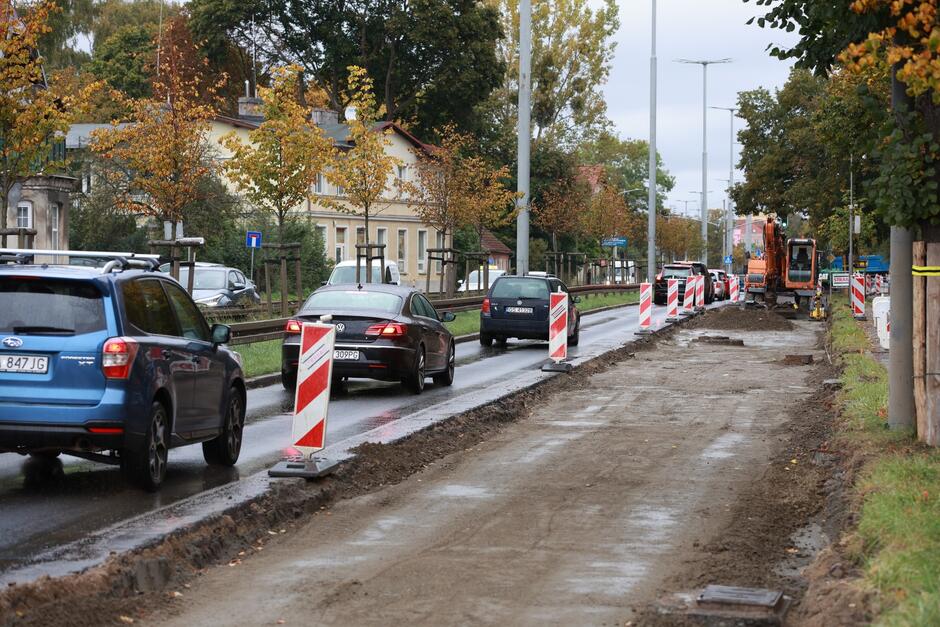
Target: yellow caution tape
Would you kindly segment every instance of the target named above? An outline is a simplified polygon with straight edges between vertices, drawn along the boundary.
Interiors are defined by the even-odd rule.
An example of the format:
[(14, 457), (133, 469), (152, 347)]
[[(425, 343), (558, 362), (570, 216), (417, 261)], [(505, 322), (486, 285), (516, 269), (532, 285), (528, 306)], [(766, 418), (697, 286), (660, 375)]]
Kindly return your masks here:
[(925, 277), (940, 276), (940, 266), (912, 266), (912, 276)]

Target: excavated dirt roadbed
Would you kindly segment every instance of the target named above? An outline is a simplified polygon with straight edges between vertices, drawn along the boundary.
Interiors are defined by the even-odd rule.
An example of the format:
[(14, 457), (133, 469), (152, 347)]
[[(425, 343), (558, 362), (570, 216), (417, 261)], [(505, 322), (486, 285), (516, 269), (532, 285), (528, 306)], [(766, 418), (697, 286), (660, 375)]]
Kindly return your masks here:
[[(66, 582), (50, 582), (16, 598), (14, 624), (297, 624), (567, 624), (684, 623), (684, 617), (669, 613), (673, 598), (708, 583), (776, 587), (799, 601), (804, 585), (799, 574), (841, 521), (827, 505), (825, 442), (829, 423), (826, 394), (817, 391), (819, 381), (829, 377), (818, 323), (794, 322), (789, 330), (768, 330), (752, 318), (737, 332), (722, 319), (742, 313), (721, 311), (648, 344), (621, 350), (513, 399), (430, 428), (394, 445), (364, 445), (356, 462), (319, 487), (290, 483), (240, 516), (224, 517), (214, 526), (154, 549), (144, 570), (121, 560)], [(717, 345), (692, 341), (714, 327), (745, 345)], [(816, 365), (783, 367), (779, 362), (782, 351), (815, 355)], [(84, 603), (74, 590), (93, 590)], [(137, 594), (126, 593), (130, 579)]]

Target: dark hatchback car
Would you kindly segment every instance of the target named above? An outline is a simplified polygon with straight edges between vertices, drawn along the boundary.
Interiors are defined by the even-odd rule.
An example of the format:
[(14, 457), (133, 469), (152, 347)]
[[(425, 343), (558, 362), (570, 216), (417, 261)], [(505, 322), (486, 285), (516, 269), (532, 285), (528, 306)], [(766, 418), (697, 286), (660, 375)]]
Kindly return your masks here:
[[(248, 307), (261, 304), (261, 297), (254, 283), (238, 269), (217, 264), (197, 262), (195, 268), (192, 297), (198, 306), (210, 308), (235, 307)], [(187, 290), (190, 269), (182, 266), (179, 271), (179, 283)], [(162, 272), (170, 273), (170, 264), (164, 264), (159, 267)]]
[(448, 386), (453, 383), (455, 368), (455, 344), (453, 336), (443, 323), (454, 320), (454, 315), (448, 312), (440, 315), (424, 295), (412, 288), (386, 284), (367, 284), (360, 287), (341, 285), (322, 287), (312, 294), (295, 317), (287, 322), (282, 349), (282, 381), (285, 388), (293, 389), (296, 385), (301, 326), (304, 321), (315, 322), (328, 315), (336, 328), (333, 367), (333, 379), (364, 378), (386, 381), (399, 381), (415, 393), (422, 393), (428, 375), (438, 384)]
[[(505, 275), (498, 278), (489, 291), (482, 305), (480, 321), (480, 343), (484, 346), (491, 346), (494, 342), (505, 343), (508, 338), (531, 339), (549, 341), (549, 293), (554, 292), (568, 292), (568, 288), (558, 278), (538, 276), (517, 276)], [(580, 299), (569, 295), (568, 328), (568, 345), (575, 346), (579, 344), (580, 317), (576, 304)]]
[(678, 298), (679, 303), (684, 302), (684, 297), (686, 281), (689, 276), (705, 276), (705, 304), (713, 303), (715, 296), (715, 289), (712, 278), (705, 265), (700, 262), (681, 261), (665, 265), (656, 278), (654, 285), (654, 302), (658, 305), (666, 305), (668, 295), (668, 279), (679, 279)]
[[(128, 478), (148, 490), (156, 490), (164, 480), (169, 448), (201, 442), (207, 463), (230, 466), (236, 463), (241, 449), (246, 393), (239, 356), (222, 345), (229, 341), (230, 329), (222, 324), (210, 327), (190, 297), (173, 279), (150, 268), (149, 262), (111, 261), (103, 269), (0, 263), (0, 415), (0, 452), (16, 452), (47, 460), (63, 453), (97, 461), (119, 464)], [(131, 269), (132, 265), (149, 266), (144, 270)]]

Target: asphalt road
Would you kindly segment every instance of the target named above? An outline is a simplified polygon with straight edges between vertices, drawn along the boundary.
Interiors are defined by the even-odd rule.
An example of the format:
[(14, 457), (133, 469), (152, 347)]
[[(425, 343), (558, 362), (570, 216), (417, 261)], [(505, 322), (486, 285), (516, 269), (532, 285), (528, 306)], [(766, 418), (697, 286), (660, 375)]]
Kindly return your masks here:
[[(210, 468), (204, 463), (199, 445), (172, 450), (165, 485), (158, 494), (148, 494), (125, 484), (117, 468), (70, 457), (62, 456), (64, 476), (32, 488), (24, 485), (24, 458), (11, 454), (0, 455), (0, 574), (32, 562), (38, 555), (125, 520), (264, 470), (279, 460), (289, 438), (291, 397), (278, 385), (249, 391), (247, 424), (242, 452), (237, 467), (229, 469)], [(404, 391), (399, 385), (364, 381), (350, 381), (346, 391), (334, 393), (328, 422), (327, 441), (333, 443), (365, 432), (412, 413), (485, 390), (488, 385), (511, 379), (514, 374), (539, 368), (547, 359), (547, 344), (537, 342), (511, 342), (507, 348), (483, 348), (477, 343), (458, 344), (455, 383), (449, 389), (430, 384), (420, 397)], [(633, 306), (583, 317), (580, 348), (570, 348), (570, 355), (612, 348), (631, 340), (637, 327), (637, 307)], [(665, 307), (654, 307), (654, 324), (660, 325), (665, 316)]]

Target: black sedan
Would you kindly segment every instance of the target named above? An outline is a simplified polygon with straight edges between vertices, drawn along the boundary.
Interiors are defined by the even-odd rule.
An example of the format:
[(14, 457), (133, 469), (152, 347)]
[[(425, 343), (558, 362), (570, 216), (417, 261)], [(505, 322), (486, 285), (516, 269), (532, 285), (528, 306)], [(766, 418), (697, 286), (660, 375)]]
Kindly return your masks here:
[(296, 316), (287, 322), (282, 349), (282, 381), (285, 388), (294, 389), (296, 385), (300, 335), (303, 321), (316, 322), (323, 316), (332, 316), (330, 321), (336, 328), (333, 368), (333, 381), (350, 378), (365, 378), (386, 381), (399, 381), (415, 393), (422, 393), (428, 375), (438, 384), (448, 386), (453, 383), (455, 367), (455, 345), (453, 336), (443, 323), (454, 320), (454, 315), (449, 312), (439, 315), (424, 295), (411, 288), (385, 284), (369, 284), (358, 288), (347, 285), (327, 286), (319, 289), (310, 296)]

